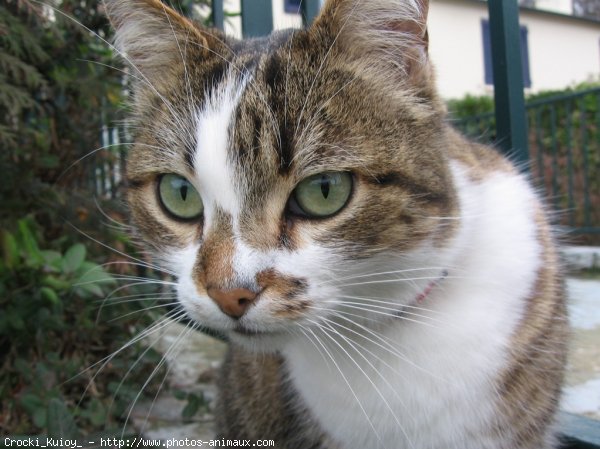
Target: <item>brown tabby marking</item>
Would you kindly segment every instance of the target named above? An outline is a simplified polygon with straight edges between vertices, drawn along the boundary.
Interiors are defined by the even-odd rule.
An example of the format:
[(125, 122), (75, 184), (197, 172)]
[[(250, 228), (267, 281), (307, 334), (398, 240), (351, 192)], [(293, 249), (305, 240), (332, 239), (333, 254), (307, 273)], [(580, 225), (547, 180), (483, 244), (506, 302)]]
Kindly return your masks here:
[[(541, 267), (531, 294), (527, 301), (527, 308), (520, 325), (513, 336), (510, 352), (512, 359), (507, 370), (501, 375), (499, 392), (501, 400), (499, 409), (511, 425), (515, 446), (535, 449), (549, 443), (544, 435), (540, 430), (554, 424), (566, 361), (567, 345), (569, 334), (565, 297), (564, 286), (559, 275), (560, 265), (557, 254), (552, 243), (553, 239), (544, 214), (541, 209), (536, 212), (536, 220), (538, 224), (538, 237), (542, 244), (543, 251)], [(520, 408), (530, 410), (530, 414), (521, 414)]]
[(445, 140), (447, 143), (447, 150), (452, 159), (459, 162), (464, 166), (468, 168), (468, 173), (470, 180), (477, 183), (484, 181), (497, 172), (516, 173), (514, 166), (496, 151), (491, 151), (489, 147), (473, 142), (467, 140), (455, 130), (449, 126), (445, 130)]
[(307, 289), (306, 281), (301, 279), (290, 276), (286, 276), (273, 270), (267, 270), (257, 274), (257, 283), (264, 289), (265, 293), (276, 299), (277, 303), (272, 315), (291, 319), (301, 316), (304, 311), (311, 305), (311, 302), (301, 297), (305, 294)]
[[(277, 446), (289, 449), (335, 449), (336, 445), (321, 431), (318, 424), (312, 419), (287, 379), (281, 358), (270, 355), (250, 354), (231, 346), (224, 363), (230, 368), (223, 371), (217, 382), (222, 396), (216, 411), (217, 426), (225, 437), (256, 440), (267, 438), (275, 440)], [(240, 377), (236, 373), (246, 373)]]

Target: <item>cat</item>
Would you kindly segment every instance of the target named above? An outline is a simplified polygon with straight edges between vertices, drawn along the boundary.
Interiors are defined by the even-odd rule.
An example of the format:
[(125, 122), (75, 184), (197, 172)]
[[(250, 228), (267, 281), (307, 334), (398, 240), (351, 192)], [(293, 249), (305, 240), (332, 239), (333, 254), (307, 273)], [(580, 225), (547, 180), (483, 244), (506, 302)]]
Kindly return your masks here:
[(136, 137), (127, 159), (128, 202), (133, 223), (158, 260), (176, 275), (178, 300), (192, 321), (227, 336), (230, 347), (218, 378), (217, 431), (221, 438), (274, 440), (278, 448), (547, 449), (556, 447), (555, 420), (563, 376), (568, 330), (560, 266), (547, 214), (525, 176), (494, 150), (465, 139), (449, 126), (444, 105), (437, 91), (428, 51), (427, 0), (327, 0), (313, 24), (305, 30), (276, 31), (267, 37), (241, 41), (192, 22), (157, 0), (105, 0), (106, 12), (116, 30), (116, 45), (130, 64), (134, 83), (132, 128)]

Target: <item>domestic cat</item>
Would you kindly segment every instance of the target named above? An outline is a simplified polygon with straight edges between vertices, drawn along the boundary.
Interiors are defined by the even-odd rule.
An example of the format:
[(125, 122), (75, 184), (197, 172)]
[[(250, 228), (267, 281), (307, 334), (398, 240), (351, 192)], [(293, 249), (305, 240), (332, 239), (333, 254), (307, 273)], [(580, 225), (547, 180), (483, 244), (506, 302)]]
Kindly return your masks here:
[(267, 37), (240, 41), (193, 23), (157, 0), (106, 0), (107, 13), (116, 29), (116, 44), (130, 63), (134, 85), (134, 142), (127, 161), (128, 200), (134, 224), (158, 260), (176, 274), (178, 299), (191, 320), (227, 336), (231, 345), (219, 377), (218, 436), (239, 439), (274, 439), (278, 448), (546, 449), (555, 447), (554, 422), (563, 375), (568, 329), (557, 253), (546, 215), (527, 179), (494, 150), (466, 140), (448, 125), (444, 105), (437, 93), (428, 52), (426, 0), (327, 0), (314, 24), (305, 30), (278, 31)]

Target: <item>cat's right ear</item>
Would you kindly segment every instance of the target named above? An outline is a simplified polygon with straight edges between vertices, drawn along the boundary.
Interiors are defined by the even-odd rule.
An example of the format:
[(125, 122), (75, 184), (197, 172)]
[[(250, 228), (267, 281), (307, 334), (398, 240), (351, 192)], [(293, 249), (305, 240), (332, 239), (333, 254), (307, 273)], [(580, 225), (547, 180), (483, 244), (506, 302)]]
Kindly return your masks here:
[(159, 0), (104, 0), (106, 13), (115, 30), (115, 45), (120, 54), (134, 68), (134, 76), (149, 80), (156, 86), (169, 79), (169, 71), (174, 71), (184, 63), (184, 55), (193, 53), (195, 58), (216, 51), (211, 48), (219, 45), (220, 37), (186, 18)]
[(430, 98), (436, 95), (433, 79), (433, 71), (429, 62), (428, 49), (427, 17), (429, 0), (326, 0), (320, 14), (312, 27), (328, 38), (329, 51), (337, 53), (346, 64), (352, 67), (363, 76), (383, 83), (388, 86), (388, 91), (393, 92), (398, 85), (404, 85)]

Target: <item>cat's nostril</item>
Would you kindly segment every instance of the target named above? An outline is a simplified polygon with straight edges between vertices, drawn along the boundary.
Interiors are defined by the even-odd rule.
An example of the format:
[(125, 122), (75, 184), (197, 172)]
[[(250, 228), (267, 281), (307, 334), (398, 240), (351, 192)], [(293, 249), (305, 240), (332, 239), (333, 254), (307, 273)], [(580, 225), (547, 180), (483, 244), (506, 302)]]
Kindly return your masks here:
[(254, 303), (257, 297), (257, 294), (245, 288), (241, 288), (226, 290), (213, 287), (208, 287), (207, 292), (208, 296), (211, 297), (223, 312), (233, 318), (237, 319), (244, 315), (249, 307)]

